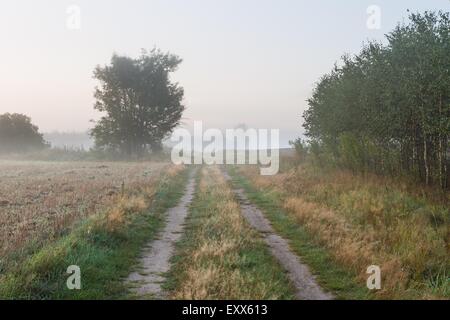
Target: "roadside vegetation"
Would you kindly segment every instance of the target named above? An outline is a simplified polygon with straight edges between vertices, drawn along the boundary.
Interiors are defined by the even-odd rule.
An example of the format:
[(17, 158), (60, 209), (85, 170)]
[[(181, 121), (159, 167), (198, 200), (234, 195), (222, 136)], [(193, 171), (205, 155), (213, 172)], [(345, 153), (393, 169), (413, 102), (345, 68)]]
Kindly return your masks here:
[(197, 194), (192, 206), (185, 233), (178, 246), (176, 255), (173, 260), (174, 265), (168, 276), (168, 281), (166, 286), (170, 293), (170, 297), (176, 299), (292, 299), (294, 292), (281, 266), (274, 260), (260, 236), (248, 225), (241, 214), (239, 204), (235, 199), (232, 191), (217, 167), (204, 167), (199, 178)]
[[(352, 56), (347, 55), (327, 74), (319, 80), (308, 103), (309, 107), (304, 114), (306, 134), (309, 139), (309, 150), (321, 165), (333, 165), (347, 168), (356, 172), (369, 172), (391, 176), (405, 176), (413, 177), (416, 183), (439, 186), (443, 189), (448, 189), (450, 177), (449, 163), (450, 119), (450, 14), (446, 12), (424, 12), (410, 15), (409, 21), (398, 25), (395, 29), (386, 35), (386, 44), (371, 42), (365, 45), (359, 54)], [(297, 149), (302, 149), (301, 141), (297, 141)]]
[[(135, 263), (143, 245), (153, 238), (164, 223), (164, 212), (175, 204), (181, 196), (187, 178), (186, 171), (181, 167), (172, 166), (150, 182), (140, 186), (126, 187), (110, 202), (110, 206), (82, 220), (68, 233), (45, 245), (31, 254), (13, 268), (7, 268), (0, 277), (0, 299), (110, 299), (127, 297), (128, 289), (122, 279), (127, 276)], [(66, 285), (68, 275), (65, 270), (72, 265), (80, 266), (81, 272), (81, 290), (69, 290)]]
[[(285, 167), (283, 172), (274, 176), (260, 176), (257, 168), (241, 167), (234, 172), (234, 176), (250, 193), (250, 198), (265, 211), (277, 230), (292, 241), (292, 245), (318, 275), (322, 284), (344, 298), (386, 298), (393, 299), (450, 298), (449, 233), (449, 198), (429, 197), (425, 189), (417, 186), (413, 189), (405, 182), (371, 174), (359, 174), (343, 169), (326, 169), (317, 166), (309, 161), (302, 161), (302, 164), (293, 165), (289, 168)], [(369, 265), (377, 265), (381, 267), (382, 279), (382, 289), (367, 295), (367, 290), (356, 289), (365, 285), (367, 277), (366, 270)], [(342, 273), (342, 284), (335, 283)], [(348, 286), (352, 283), (357, 287)]]
[(308, 103), (309, 107), (304, 113), (304, 125), (307, 141), (299, 139), (291, 143), (296, 151), (296, 157), (286, 157), (282, 162), (282, 173), (272, 177), (260, 177), (255, 170), (238, 170), (245, 175), (258, 192), (277, 194), (277, 206), (288, 213), (293, 221), (307, 230), (316, 244), (326, 249), (336, 265), (345, 268), (362, 285), (367, 277), (366, 268), (371, 265), (380, 265), (382, 273), (382, 289), (372, 295), (377, 298), (450, 298), (450, 268), (449, 261), (450, 223), (448, 182), (450, 177), (448, 144), (450, 140), (450, 64), (449, 45), (450, 17), (448, 12), (410, 13), (409, 21), (400, 24), (386, 36), (386, 44), (371, 42), (364, 45), (360, 53), (354, 56), (347, 55), (327, 74), (319, 80)]

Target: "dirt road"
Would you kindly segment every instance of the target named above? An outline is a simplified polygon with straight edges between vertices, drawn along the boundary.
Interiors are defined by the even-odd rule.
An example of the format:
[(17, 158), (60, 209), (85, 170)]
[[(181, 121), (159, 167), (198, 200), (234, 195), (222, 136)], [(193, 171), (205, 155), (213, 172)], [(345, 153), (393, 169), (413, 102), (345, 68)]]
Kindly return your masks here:
[[(236, 196), (240, 203), (243, 216), (253, 228), (260, 232), (274, 257), (275, 257), (288, 273), (289, 277), (296, 289), (296, 298), (303, 300), (328, 300), (333, 299), (332, 295), (322, 290), (311, 273), (306, 265), (302, 263), (300, 258), (290, 249), (287, 241), (283, 238), (276, 234), (269, 221), (259, 209), (254, 205), (250, 203), (245, 194), (244, 190), (240, 189), (234, 189)], [(231, 181), (231, 178), (225, 170), (223, 170), (224, 175), (227, 180)]]
[(183, 196), (177, 206), (168, 210), (167, 215), (165, 228), (157, 237), (157, 239), (149, 243), (144, 249), (141, 260), (141, 268), (128, 276), (127, 281), (132, 288), (132, 291), (139, 297), (149, 297), (159, 299), (164, 299), (165, 295), (161, 286), (165, 279), (163, 274), (170, 270), (170, 259), (173, 255), (174, 251), (174, 246), (181, 236), (183, 230), (185, 219), (188, 214), (189, 206), (193, 198), (195, 190), (195, 170), (191, 170), (190, 177)]
[[(190, 205), (193, 199), (195, 191), (195, 173), (193, 169), (183, 196), (177, 206), (168, 210), (166, 223), (165, 227), (154, 241), (150, 242), (143, 250), (141, 261), (141, 268), (128, 276), (127, 281), (138, 298), (144, 298), (163, 299), (167, 297), (161, 285), (165, 280), (164, 273), (168, 272), (171, 267), (170, 260), (174, 253), (176, 243), (181, 237), (184, 227), (185, 220), (188, 214)], [(318, 284), (306, 265), (301, 262), (301, 258), (292, 252), (287, 241), (276, 233), (269, 221), (257, 207), (249, 202), (243, 189), (233, 189), (241, 207), (242, 214), (250, 225), (261, 234), (271, 253), (286, 271), (290, 280), (294, 286), (296, 298), (303, 300), (326, 300), (333, 299), (332, 295), (324, 291)], [(232, 181), (225, 169), (223, 173), (227, 181)]]

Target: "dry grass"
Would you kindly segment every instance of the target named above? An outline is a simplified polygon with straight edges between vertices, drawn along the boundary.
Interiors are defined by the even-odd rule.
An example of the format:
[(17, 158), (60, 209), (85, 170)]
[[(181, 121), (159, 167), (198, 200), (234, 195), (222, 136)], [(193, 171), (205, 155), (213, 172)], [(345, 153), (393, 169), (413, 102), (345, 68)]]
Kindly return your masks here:
[(357, 274), (360, 282), (364, 283), (367, 279), (366, 268), (370, 265), (380, 265), (382, 272), (382, 290), (377, 292), (378, 297), (391, 298), (430, 298), (449, 297), (449, 222), (448, 201), (441, 198), (438, 202), (425, 196), (429, 192), (410, 187), (404, 183), (372, 175), (360, 176), (344, 171), (332, 171), (325, 173), (311, 167), (301, 166), (272, 177), (261, 177), (255, 168), (246, 168), (239, 171), (249, 178), (255, 186), (261, 190), (271, 190), (282, 195), (284, 208), (313, 234), (317, 242), (329, 249), (336, 262)]
[[(0, 299), (107, 299), (128, 297), (128, 289), (123, 280), (124, 276), (128, 275), (144, 245), (156, 237), (159, 230), (163, 227), (165, 212), (176, 204), (181, 196), (188, 175), (183, 172), (169, 179), (165, 168), (172, 172), (179, 171), (179, 168), (164, 167), (163, 173), (142, 182), (132, 188), (126, 188), (110, 200), (111, 204), (107, 209), (91, 214), (75, 225), (65, 234), (53, 241), (42, 242), (40, 247), (25, 252), (19, 258), (15, 256), (0, 274)], [(76, 264), (82, 269), (83, 290), (66, 290), (66, 272), (67, 266)]]
[(225, 181), (222, 175), (215, 166), (202, 169), (196, 202), (199, 208), (192, 219), (198, 223), (189, 232), (184, 242), (187, 247), (182, 254), (174, 271), (179, 278), (178, 284), (172, 294), (172, 298), (179, 299), (276, 299), (289, 297), (290, 286), (284, 278), (282, 270), (275, 264), (258, 234), (247, 225), (241, 214), (239, 205), (234, 198), (234, 194)]
[[(106, 219), (104, 219), (105, 225), (106, 223), (105, 229), (109, 232), (113, 232), (122, 227), (125, 223), (130, 223), (131, 219), (127, 219), (130, 214), (135, 214), (141, 212), (149, 207), (149, 201), (153, 196), (153, 192), (145, 196), (141, 194), (137, 196), (135, 195), (124, 195), (119, 197), (112, 208), (107, 211)], [(148, 187), (147, 190), (151, 190)]]
[(345, 219), (336, 214), (333, 210), (326, 209), (314, 203), (306, 202), (300, 198), (288, 198), (285, 203), (284, 207), (294, 214), (300, 223), (308, 228), (308, 230), (317, 236), (321, 243), (330, 249), (337, 261), (341, 264), (346, 266), (359, 275), (359, 279), (362, 283), (367, 277), (364, 266), (379, 265), (384, 276), (383, 281), (383, 291), (391, 292), (393, 290), (404, 289), (404, 281), (406, 276), (397, 257), (377, 250), (376, 241), (376, 235), (373, 231), (361, 232), (347, 223)]
[[(0, 161), (0, 256), (5, 257), (13, 253), (17, 254), (29, 244), (47, 241), (57, 238), (77, 221), (103, 210), (114, 204), (119, 203), (110, 213), (110, 221), (119, 221), (123, 219), (123, 212), (129, 211), (130, 207), (141, 207), (147, 205), (143, 199), (136, 196), (125, 196), (122, 189), (132, 190), (141, 188), (151, 188), (154, 177), (167, 167), (166, 163), (118, 163), (82, 162), (22, 162)], [(153, 191), (149, 189), (145, 192), (149, 194)], [(178, 169), (170, 169), (176, 173)]]

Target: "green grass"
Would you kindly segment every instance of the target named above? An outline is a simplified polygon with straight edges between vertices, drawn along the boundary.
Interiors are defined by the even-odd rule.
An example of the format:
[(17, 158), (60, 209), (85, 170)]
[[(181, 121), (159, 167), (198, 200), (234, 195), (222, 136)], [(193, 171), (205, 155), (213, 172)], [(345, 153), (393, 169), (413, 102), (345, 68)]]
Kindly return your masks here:
[[(168, 208), (173, 207), (182, 195), (187, 177), (186, 169), (182, 173), (170, 178), (163, 174), (160, 178), (150, 209), (132, 215), (130, 221), (117, 230), (110, 231), (97, 221), (104, 219), (104, 212), (86, 220), (72, 232), (53, 243), (46, 246), (25, 260), (19, 269), (8, 273), (0, 278), (0, 299), (119, 299), (128, 297), (128, 290), (123, 280), (129, 273), (134, 265), (143, 245), (154, 238), (164, 224), (164, 214)], [(65, 272), (70, 265), (78, 265), (81, 270), (81, 290), (67, 290), (66, 281), (69, 275)]]
[(244, 177), (239, 175), (235, 167), (231, 167), (227, 169), (232, 177), (233, 183), (241, 187), (246, 191), (248, 198), (264, 212), (265, 216), (269, 219), (277, 233), (289, 241), (292, 250), (299, 255), (302, 259), (311, 269), (316, 276), (319, 283), (322, 287), (330, 291), (339, 299), (370, 299), (374, 298), (366, 287), (362, 285), (355, 280), (356, 275), (339, 266), (332, 258), (329, 252), (315, 242), (312, 235), (284, 210), (282, 208), (280, 195), (275, 192), (268, 190), (264, 191), (258, 190)]
[[(227, 226), (226, 220), (220, 218), (220, 211), (224, 203), (229, 200), (223, 198), (215, 185), (203, 193), (199, 191), (197, 181), (197, 191), (187, 219), (185, 233), (177, 245), (176, 253), (172, 259), (173, 266), (167, 275), (167, 280), (163, 287), (174, 297), (179, 298), (176, 294), (188, 278), (187, 269), (191, 267), (201, 275), (211, 269), (220, 270), (220, 276), (211, 279), (206, 286), (207, 295), (199, 296), (193, 298), (208, 299), (294, 299), (294, 289), (290, 283), (284, 270), (272, 256), (262, 239), (244, 222), (244, 234), (238, 234)], [(227, 243), (228, 240), (235, 241), (240, 245), (222, 255), (206, 255), (199, 258), (192, 258), (198, 253), (201, 246), (205, 244)], [(232, 276), (239, 273), (239, 281)], [(185, 295), (180, 297), (186, 299)]]

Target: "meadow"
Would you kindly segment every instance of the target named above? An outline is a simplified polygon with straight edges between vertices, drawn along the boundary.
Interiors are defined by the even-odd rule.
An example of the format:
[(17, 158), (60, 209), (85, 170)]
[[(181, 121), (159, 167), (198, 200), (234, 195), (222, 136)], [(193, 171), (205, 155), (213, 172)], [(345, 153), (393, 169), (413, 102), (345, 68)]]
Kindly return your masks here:
[(0, 265), (3, 269), (11, 262), (17, 263), (22, 257), (69, 232), (73, 225), (92, 215), (105, 210), (116, 202), (118, 197), (126, 190), (131, 190), (150, 186), (161, 172), (167, 167), (167, 163), (159, 162), (42, 162), (35, 161), (0, 161), (0, 256), (2, 260)]
[[(281, 172), (272, 176), (261, 176), (258, 166), (248, 165), (225, 167), (233, 179), (228, 181), (219, 167), (203, 166), (192, 179), (198, 181), (181, 240), (177, 242), (171, 268), (163, 285), (169, 299), (292, 299), (294, 290), (282, 265), (274, 259), (260, 236), (242, 216), (242, 205), (232, 190), (243, 188), (251, 202), (263, 212), (277, 234), (286, 239), (293, 253), (309, 266), (319, 285), (339, 299), (446, 299), (450, 298), (449, 281), (449, 193), (442, 190), (413, 183), (409, 180), (367, 173), (363, 174), (336, 167), (323, 167), (284, 150), (280, 162)], [(158, 236), (166, 223), (167, 210), (177, 204), (187, 183), (189, 169), (164, 162), (64, 162), (8, 161), (0, 161), (0, 297), (28, 299), (108, 299), (135, 298), (123, 280), (132, 270), (139, 269), (138, 257)], [(68, 291), (65, 285), (67, 265), (79, 264), (83, 271), (83, 290)], [(367, 268), (373, 264), (381, 267), (382, 289), (371, 291), (366, 288)]]
[[(307, 161), (296, 161), (292, 155), (284, 158), (282, 172), (274, 176), (261, 176), (257, 167), (243, 166), (235, 170), (234, 175), (253, 196), (253, 200), (264, 209), (280, 232), (298, 231), (302, 227), (315, 249), (308, 260), (322, 279), (322, 284), (332, 288), (341, 269), (348, 275), (348, 281), (364, 287), (367, 277), (367, 266), (380, 265), (382, 276), (382, 288), (367, 297), (397, 299), (414, 298), (429, 299), (450, 298), (449, 271), (450, 227), (450, 193), (434, 188), (426, 187), (406, 179), (383, 176), (367, 173), (356, 173), (346, 169), (320, 167)], [(335, 289), (343, 291), (341, 297), (365, 298), (365, 295), (354, 297), (355, 288), (338, 285)], [(328, 258), (327, 263), (317, 261), (318, 253), (321, 249)], [(308, 249), (303, 248), (299, 254), (304, 256), (308, 254)], [(335, 272), (327, 278), (327, 273), (335, 267)], [(306, 240), (292, 239), (294, 248), (296, 241), (302, 242)], [(288, 222), (279, 222), (286, 217)]]

